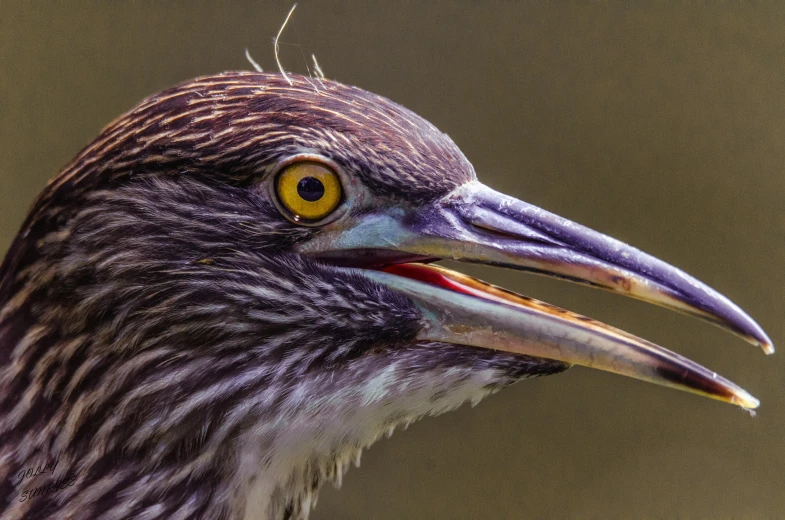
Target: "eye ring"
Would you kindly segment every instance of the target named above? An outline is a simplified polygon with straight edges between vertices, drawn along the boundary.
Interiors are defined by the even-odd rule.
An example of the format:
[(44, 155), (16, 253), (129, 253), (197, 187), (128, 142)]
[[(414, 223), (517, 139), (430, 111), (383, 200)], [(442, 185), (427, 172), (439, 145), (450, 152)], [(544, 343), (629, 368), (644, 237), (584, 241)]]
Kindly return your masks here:
[(304, 226), (323, 226), (338, 219), (346, 212), (347, 186), (345, 175), (340, 167), (333, 161), (320, 155), (311, 153), (303, 153), (286, 158), (275, 165), (269, 176), (268, 188), (274, 203), (283, 216), (292, 222)]

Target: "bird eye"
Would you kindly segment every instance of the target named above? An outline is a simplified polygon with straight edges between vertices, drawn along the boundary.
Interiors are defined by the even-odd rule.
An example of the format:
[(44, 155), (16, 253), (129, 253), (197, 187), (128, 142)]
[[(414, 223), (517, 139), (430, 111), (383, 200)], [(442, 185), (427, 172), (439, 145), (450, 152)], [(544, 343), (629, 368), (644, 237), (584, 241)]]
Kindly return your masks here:
[(275, 191), (282, 206), (291, 213), (291, 217), (296, 221), (304, 220), (311, 221), (321, 220), (334, 211), (340, 203), (343, 197), (343, 191), (338, 175), (326, 165), (317, 162), (303, 161), (286, 166), (278, 175), (275, 182)]

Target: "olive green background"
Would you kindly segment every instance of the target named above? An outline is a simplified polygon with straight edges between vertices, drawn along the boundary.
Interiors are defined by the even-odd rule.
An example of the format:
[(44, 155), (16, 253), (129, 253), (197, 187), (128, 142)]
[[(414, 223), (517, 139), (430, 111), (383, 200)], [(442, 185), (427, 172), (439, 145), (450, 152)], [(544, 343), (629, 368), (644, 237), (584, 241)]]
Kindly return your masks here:
[[(785, 346), (785, 2), (593, 3), (542, 2), (466, 3), (301, 2), (282, 39), (282, 60), (289, 71), (306, 72), (304, 57), (315, 52), (327, 76), (389, 97), (429, 119), (458, 142), (486, 184), (628, 242), (682, 268), (729, 296), (757, 319), (779, 347)], [(785, 352), (770, 357), (715, 327), (654, 306), (566, 283), (498, 269), (461, 266), (463, 270), (531, 296), (595, 317), (687, 355), (744, 386), (763, 401), (757, 418), (729, 405), (587, 369), (518, 384), (474, 407), (417, 423), (365, 452), (361, 470), (351, 469), (340, 492), (326, 486), (314, 519), (485, 518), (785, 518)], [(3, 2), (0, 20), (0, 250), (6, 250), (32, 200), (45, 183), (111, 120), (147, 95), (187, 78), (231, 69), (248, 69), (245, 48), (267, 69), (275, 69), (272, 40), (291, 4), (256, 2)]]

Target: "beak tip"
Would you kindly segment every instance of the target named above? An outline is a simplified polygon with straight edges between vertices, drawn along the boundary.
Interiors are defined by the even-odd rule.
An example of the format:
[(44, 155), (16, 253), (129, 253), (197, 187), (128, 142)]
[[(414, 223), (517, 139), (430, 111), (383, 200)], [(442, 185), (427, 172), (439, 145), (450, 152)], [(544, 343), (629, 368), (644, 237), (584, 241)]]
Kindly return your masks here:
[(764, 334), (764, 340), (758, 342), (759, 346), (762, 348), (763, 352), (767, 355), (771, 355), (775, 353), (775, 349), (770, 339)]
[(772, 341), (764, 331), (760, 327), (756, 327), (752, 334), (745, 338), (752, 344), (760, 347), (766, 355), (771, 355), (775, 353), (775, 348)]
[(760, 401), (747, 392), (743, 390), (738, 390), (731, 400), (731, 403), (739, 406), (743, 408), (748, 410), (752, 410), (757, 409), (760, 405)]
[(738, 313), (742, 320), (737, 320), (742, 326), (735, 330), (738, 335), (754, 346), (759, 346), (767, 356), (775, 353), (775, 349), (772, 341), (760, 325), (740, 309), (738, 309)]

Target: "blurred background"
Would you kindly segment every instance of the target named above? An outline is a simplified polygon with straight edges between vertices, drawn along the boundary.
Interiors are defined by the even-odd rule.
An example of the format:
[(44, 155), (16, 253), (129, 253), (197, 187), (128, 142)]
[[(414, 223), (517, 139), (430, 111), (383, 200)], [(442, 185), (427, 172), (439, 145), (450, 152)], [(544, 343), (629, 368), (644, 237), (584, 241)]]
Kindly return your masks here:
[[(379, 93), (421, 114), (450, 135), (472, 161), (481, 179), (491, 186), (630, 243), (689, 272), (731, 298), (759, 321), (782, 351), (785, 340), (785, 2), (668, 3), (576, 2), (301, 2), (282, 38), (281, 58), (288, 71), (307, 73), (305, 57), (315, 53), (327, 77)], [(520, 383), (474, 407), (417, 423), (365, 452), (361, 470), (350, 469), (341, 491), (325, 486), (314, 519), (627, 518), (768, 518), (785, 516), (785, 351), (770, 358), (733, 336), (699, 321), (643, 303), (549, 279), (495, 269), (461, 266), (462, 270), (530, 296), (594, 317), (680, 352), (739, 383), (763, 402), (756, 418), (732, 406), (580, 367), (560, 375)], [(37, 191), (110, 121), (149, 94), (188, 78), (232, 69), (249, 69), (245, 49), (267, 70), (275, 70), (272, 40), (292, 3), (240, 2), (4, 2), (0, 28), (0, 253), (7, 249)]]

